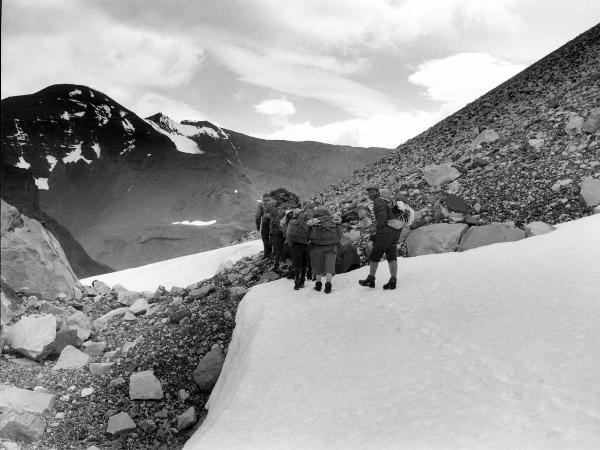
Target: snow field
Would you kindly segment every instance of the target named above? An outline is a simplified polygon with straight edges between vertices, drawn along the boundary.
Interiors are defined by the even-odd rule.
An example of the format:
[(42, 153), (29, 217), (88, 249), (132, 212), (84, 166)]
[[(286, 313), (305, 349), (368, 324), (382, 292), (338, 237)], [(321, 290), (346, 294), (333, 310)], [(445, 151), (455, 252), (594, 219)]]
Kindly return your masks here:
[(234, 263), (247, 256), (255, 255), (263, 250), (262, 240), (257, 240), (204, 252), (171, 259), (138, 267), (101, 275), (94, 276), (80, 280), (83, 285), (91, 285), (94, 280), (99, 280), (112, 287), (116, 284), (120, 284), (126, 288), (133, 291), (154, 290), (161, 284), (170, 290), (173, 286), (184, 287), (215, 275), (221, 265), (228, 263)]
[(367, 268), (334, 277), (332, 295), (312, 290), (312, 282), (302, 291), (293, 291), (290, 280), (281, 280), (253, 287), (239, 305), (233, 337), (221, 376), (208, 402), (209, 413), (203, 425), (187, 443), (185, 449), (432, 449), (496, 449), (519, 448), (552, 449), (600, 449), (600, 219), (600, 214), (566, 224), (550, 234), (461, 252), (399, 260), (398, 290), (385, 292), (381, 288), (389, 274), (386, 263), (379, 266), (376, 289), (363, 288), (356, 283), (368, 273)]

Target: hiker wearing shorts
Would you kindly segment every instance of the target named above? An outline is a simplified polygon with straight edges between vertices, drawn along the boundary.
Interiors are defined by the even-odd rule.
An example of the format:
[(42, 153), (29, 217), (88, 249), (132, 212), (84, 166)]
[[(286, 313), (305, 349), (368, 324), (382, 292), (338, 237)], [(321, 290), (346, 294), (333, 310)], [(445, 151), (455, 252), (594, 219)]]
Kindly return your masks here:
[(331, 293), (332, 287), (332, 278), (335, 271), (335, 267), (338, 247), (342, 237), (341, 218), (332, 216), (331, 212), (326, 207), (320, 206), (315, 209), (313, 218), (306, 222), (310, 227), (310, 239), (311, 245), (310, 252), (310, 256), (312, 271), (316, 278), (314, 289), (320, 291), (322, 287), (322, 278), (324, 274), (326, 279), (324, 293)]
[(397, 217), (393, 217), (390, 206), (390, 200), (381, 196), (380, 191), (378, 186), (372, 185), (366, 188), (369, 197), (373, 202), (373, 210), (376, 222), (376, 232), (370, 237), (373, 241), (373, 245), (371, 253), (369, 257), (370, 263), (370, 272), (366, 279), (358, 281), (360, 285), (372, 288), (375, 288), (375, 277), (379, 262), (384, 255), (389, 264), (390, 278), (388, 282), (382, 286), (384, 290), (396, 289), (397, 275), (397, 246), (401, 233), (401, 229), (396, 229), (387, 224), (389, 220), (397, 220)]

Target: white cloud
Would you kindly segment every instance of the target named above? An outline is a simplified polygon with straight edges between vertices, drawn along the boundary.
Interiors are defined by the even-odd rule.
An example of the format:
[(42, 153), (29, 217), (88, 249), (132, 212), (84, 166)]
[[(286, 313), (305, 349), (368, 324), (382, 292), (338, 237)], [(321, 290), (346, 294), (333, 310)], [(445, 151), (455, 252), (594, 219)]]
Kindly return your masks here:
[(317, 68), (283, 63), (279, 60), (244, 48), (228, 45), (212, 49), (215, 54), (222, 61), (244, 81), (301, 97), (316, 99), (340, 108), (358, 117), (367, 117), (377, 114), (393, 113), (396, 109), (394, 103), (383, 93), (337, 74), (333, 74)]
[(179, 122), (182, 120), (206, 120), (209, 116), (194, 108), (182, 102), (153, 93), (147, 93), (137, 98), (131, 98), (131, 104), (127, 106), (141, 117), (147, 117), (156, 113), (161, 112), (173, 120)]
[(525, 65), (513, 63), (499, 59), (491, 55), (483, 53), (461, 53), (446, 58), (427, 61), (419, 65), (418, 70), (407, 78), (411, 83), (425, 87), (428, 97), (447, 103), (463, 105), (479, 97), (524, 69)]
[(293, 115), (295, 112), (295, 108), (293, 103), (289, 101), (284, 98), (280, 99), (274, 99), (266, 100), (254, 106), (255, 110), (260, 113), (265, 115), (286, 116)]
[(267, 139), (276, 139), (296, 141), (316, 141), (334, 144), (367, 147), (377, 147), (394, 148), (408, 139), (425, 130), (439, 120), (441, 111), (431, 113), (423, 112), (411, 113), (407, 112), (391, 115), (376, 115), (369, 118), (361, 118), (339, 121), (319, 126), (306, 122), (294, 124), (288, 123), (280, 129), (274, 132), (258, 136)]

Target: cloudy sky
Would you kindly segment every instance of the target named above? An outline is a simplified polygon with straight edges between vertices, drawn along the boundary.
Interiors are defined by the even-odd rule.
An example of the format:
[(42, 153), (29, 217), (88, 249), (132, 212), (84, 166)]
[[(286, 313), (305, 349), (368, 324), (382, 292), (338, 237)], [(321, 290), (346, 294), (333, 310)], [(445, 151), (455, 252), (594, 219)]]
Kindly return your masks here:
[(154, 0), (6, 0), (2, 2), (1, 97), (32, 93), (54, 83), (78, 83), (100, 90), (143, 117), (161, 111), (176, 120), (204, 119), (230, 129), (264, 138), (321, 141), (339, 144), (394, 147), (466, 104), (600, 21), (600, 0)]

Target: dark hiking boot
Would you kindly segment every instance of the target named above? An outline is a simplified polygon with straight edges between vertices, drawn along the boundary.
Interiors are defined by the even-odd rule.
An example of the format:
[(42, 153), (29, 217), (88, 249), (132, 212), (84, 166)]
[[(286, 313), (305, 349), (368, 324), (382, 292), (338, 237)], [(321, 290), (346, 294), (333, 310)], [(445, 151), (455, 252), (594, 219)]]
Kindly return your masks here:
[(295, 281), (294, 286), (294, 290), (299, 290), (301, 287), (300, 283), (297, 281)]
[(332, 285), (331, 282), (326, 282), (325, 284), (324, 293), (328, 294), (331, 293), (332, 289)]
[(375, 287), (375, 277), (371, 276), (373, 275), (368, 275), (366, 279), (363, 280), (359, 280), (359, 284), (362, 286), (373, 288)]
[(319, 291), (321, 291), (322, 287), (322, 283), (321, 281), (317, 281), (314, 286), (314, 290)]
[(396, 283), (397, 281), (395, 277), (393, 277), (387, 282), (389, 283), (384, 284), (383, 287), (384, 290), (391, 290), (396, 289)]

